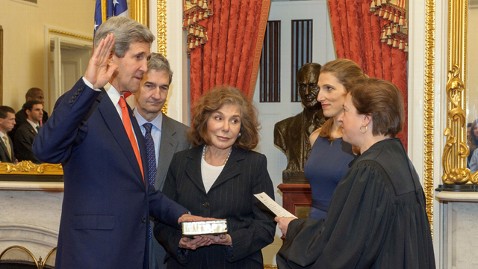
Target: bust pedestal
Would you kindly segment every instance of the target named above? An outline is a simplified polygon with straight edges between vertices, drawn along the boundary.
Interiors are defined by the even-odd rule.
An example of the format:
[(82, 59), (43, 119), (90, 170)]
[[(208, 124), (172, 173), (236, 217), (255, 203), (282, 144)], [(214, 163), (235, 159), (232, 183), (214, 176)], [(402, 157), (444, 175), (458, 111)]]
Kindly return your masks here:
[(283, 207), (296, 216), (300, 218), (307, 218), (310, 210), (311, 202), (311, 192), (309, 184), (281, 184), (277, 186), (283, 194)]
[(440, 268), (478, 268), (478, 231), (476, 228), (478, 217), (478, 192), (462, 192), (443, 191), (437, 192), (436, 197), (440, 203), (439, 207), (440, 213), (440, 239), (439, 237), (440, 246), (439, 251), (435, 251), (438, 257)]

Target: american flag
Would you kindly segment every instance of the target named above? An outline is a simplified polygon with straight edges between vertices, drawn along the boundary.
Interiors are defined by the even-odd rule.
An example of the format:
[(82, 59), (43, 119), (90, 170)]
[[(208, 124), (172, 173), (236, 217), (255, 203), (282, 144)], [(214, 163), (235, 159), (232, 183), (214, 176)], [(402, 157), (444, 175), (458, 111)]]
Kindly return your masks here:
[(94, 30), (95, 30), (105, 21), (110, 17), (115, 16), (129, 16), (129, 14), (126, 0), (96, 0), (95, 14), (94, 17), (95, 21)]

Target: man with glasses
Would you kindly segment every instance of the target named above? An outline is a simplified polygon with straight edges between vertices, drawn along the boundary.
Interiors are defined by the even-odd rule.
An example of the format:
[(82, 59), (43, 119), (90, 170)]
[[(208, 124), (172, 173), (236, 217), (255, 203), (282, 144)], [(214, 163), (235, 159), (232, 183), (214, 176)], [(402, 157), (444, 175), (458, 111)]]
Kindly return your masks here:
[(297, 83), (300, 96), (303, 107), (303, 111), (295, 116), (287, 118), (276, 123), (274, 127), (274, 144), (280, 148), (286, 155), (288, 162), (286, 169), (283, 172), (283, 179), (284, 183), (306, 183), (303, 170), (305, 162), (310, 151), (311, 147), (309, 140), (309, 135), (325, 121), (320, 104), (317, 100), (317, 96), (319, 91), (317, 84), (321, 68), (320, 64), (314, 63), (305, 63), (299, 70), (297, 76)]

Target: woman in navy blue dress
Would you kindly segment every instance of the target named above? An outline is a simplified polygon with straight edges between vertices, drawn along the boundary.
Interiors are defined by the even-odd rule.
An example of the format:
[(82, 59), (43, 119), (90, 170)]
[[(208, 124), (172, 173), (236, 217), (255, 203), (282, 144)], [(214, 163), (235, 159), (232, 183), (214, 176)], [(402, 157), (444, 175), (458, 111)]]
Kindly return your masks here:
[(358, 80), (366, 77), (361, 68), (353, 61), (346, 59), (336, 59), (325, 64), (321, 69), (318, 82), (319, 90), (317, 99), (321, 104), (324, 116), (329, 118), (321, 127), (313, 132), (310, 137), (310, 141), (312, 148), (309, 156), (304, 168), (305, 177), (309, 180), (312, 192), (312, 205), (309, 217), (316, 219), (321, 219), (326, 217), (332, 195), (338, 183), (348, 170), (349, 164), (354, 158), (351, 145), (342, 140), (342, 131), (337, 119), (343, 109), (344, 100), (349, 88)]

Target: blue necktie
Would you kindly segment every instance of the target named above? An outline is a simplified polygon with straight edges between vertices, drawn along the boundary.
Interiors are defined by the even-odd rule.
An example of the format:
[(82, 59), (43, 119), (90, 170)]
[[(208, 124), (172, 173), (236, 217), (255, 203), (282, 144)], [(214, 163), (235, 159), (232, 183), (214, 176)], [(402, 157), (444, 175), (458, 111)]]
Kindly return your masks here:
[[(154, 141), (151, 134), (152, 124), (150, 123), (146, 123), (142, 125), (146, 129), (145, 136), (146, 152), (147, 158), (148, 172), (147, 176), (149, 187), (152, 188), (154, 187), (157, 169), (156, 164)], [(152, 228), (150, 224), (149, 228), (149, 232), (148, 235), (150, 240), (152, 237)]]
[(151, 134), (152, 126), (154, 126), (150, 123), (149, 123), (142, 124), (146, 131), (145, 134), (146, 154), (147, 156), (148, 172), (148, 182), (150, 187), (154, 187), (157, 169), (156, 164), (154, 141)]

